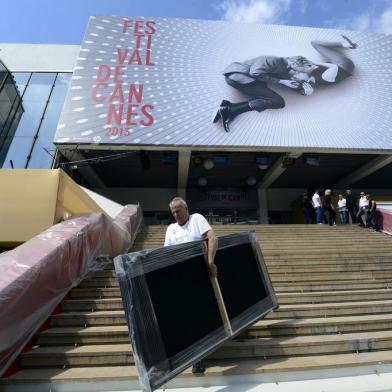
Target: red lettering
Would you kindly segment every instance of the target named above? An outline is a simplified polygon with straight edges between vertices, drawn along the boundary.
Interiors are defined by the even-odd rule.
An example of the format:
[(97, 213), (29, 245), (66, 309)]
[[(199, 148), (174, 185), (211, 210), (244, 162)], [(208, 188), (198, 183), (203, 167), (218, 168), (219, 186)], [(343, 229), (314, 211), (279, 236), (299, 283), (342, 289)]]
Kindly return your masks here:
[(124, 81), (120, 79), (119, 79), (124, 73), (124, 67), (120, 65), (116, 65), (114, 71), (114, 82), (117, 83), (121, 83)]
[(107, 83), (98, 83), (93, 87), (92, 94), (92, 99), (94, 102), (101, 103), (106, 101), (105, 97), (101, 96), (102, 97), (97, 97), (97, 92), (98, 88), (105, 88), (107, 87)]
[(124, 64), (124, 62), (129, 52), (129, 50), (128, 49), (124, 50), (124, 51), (118, 48), (117, 49), (117, 62), (120, 64)]
[(147, 49), (150, 50), (152, 46), (152, 35), (147, 35)]
[(141, 110), (142, 112), (148, 120), (147, 122), (143, 120), (141, 122), (142, 125), (146, 126), (150, 126), (154, 123), (154, 119), (152, 115), (148, 111), (148, 109), (153, 110), (154, 106), (150, 104), (145, 104), (147, 105), (143, 105)]
[(104, 82), (109, 80), (111, 72), (111, 70), (110, 66), (102, 64), (100, 64), (98, 68), (96, 77), (98, 82)]
[(139, 30), (143, 28), (144, 21), (140, 21), (140, 20), (135, 22), (134, 31), (135, 36), (137, 34), (144, 34), (142, 33), (144, 32)]
[(151, 60), (151, 50), (147, 50), (146, 53), (146, 62), (145, 66), (146, 65), (154, 66), (155, 64), (156, 63), (152, 63)]
[(149, 30), (146, 31), (147, 34), (154, 34), (156, 32), (156, 28), (154, 27), (155, 23), (155, 22), (150, 20), (146, 22), (146, 25)]
[(131, 84), (133, 85), (130, 85), (128, 97), (128, 103), (134, 102), (134, 98), (137, 103), (141, 103), (143, 95), (143, 85), (138, 85)]
[[(133, 65), (131, 64), (143, 65), (142, 60), (138, 49), (135, 49), (133, 52), (131, 57), (128, 63), (128, 64)], [(135, 62), (136, 60), (136, 64)]]
[(124, 101), (124, 96), (123, 89), (121, 84), (116, 84), (111, 95), (110, 100), (112, 102), (116, 100), (119, 100), (122, 104)]
[(137, 125), (137, 123), (133, 121), (132, 122), (132, 117), (138, 114), (132, 110), (140, 105), (134, 104), (128, 104), (128, 108), (126, 121), (126, 125)]
[(141, 47), (141, 40), (144, 36), (145, 35), (138, 34), (134, 36), (136, 37), (135, 47), (136, 49), (140, 49)]
[(131, 20), (125, 20), (123, 24), (123, 31), (121, 32), (126, 33), (128, 29), (129, 28), (133, 27), (133, 21)]
[(118, 105), (118, 110), (117, 112), (116, 107), (114, 104), (110, 104), (109, 109), (109, 111), (107, 117), (107, 124), (111, 124), (113, 121), (113, 117), (116, 123), (116, 124), (121, 125), (121, 121), (123, 113), (123, 103), (122, 103)]

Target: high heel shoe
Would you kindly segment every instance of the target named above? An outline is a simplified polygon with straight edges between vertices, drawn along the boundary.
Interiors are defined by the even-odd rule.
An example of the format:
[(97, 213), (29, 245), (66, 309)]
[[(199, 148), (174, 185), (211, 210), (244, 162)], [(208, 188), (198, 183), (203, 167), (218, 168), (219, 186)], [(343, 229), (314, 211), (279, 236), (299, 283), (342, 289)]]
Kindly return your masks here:
[(353, 42), (354, 41), (352, 41), (346, 36), (342, 34), (341, 33), (342, 38), (346, 40), (351, 47), (351, 49), (356, 49), (358, 46), (358, 44)]
[(213, 119), (213, 123), (214, 123), (218, 122), (221, 118), (221, 114), (220, 112), (222, 107), (230, 106), (230, 101), (224, 100), (222, 100), (222, 101), (219, 108), (216, 113)]
[(230, 132), (230, 128), (229, 124), (232, 119), (230, 108), (230, 106), (221, 106), (221, 107), (219, 110), (220, 115), (224, 129), (226, 132)]

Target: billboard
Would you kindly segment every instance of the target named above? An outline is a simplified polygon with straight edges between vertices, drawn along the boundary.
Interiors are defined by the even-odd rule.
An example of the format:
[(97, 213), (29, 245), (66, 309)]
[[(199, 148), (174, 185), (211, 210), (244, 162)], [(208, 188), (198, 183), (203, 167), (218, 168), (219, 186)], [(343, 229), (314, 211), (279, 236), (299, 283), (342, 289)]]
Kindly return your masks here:
[(348, 31), (272, 25), (242, 24), (217, 21), (131, 17), (92, 17), (83, 42), (55, 137), (56, 144), (102, 144), (135, 145), (269, 148), (273, 149), (392, 150), (392, 37), (387, 35)]

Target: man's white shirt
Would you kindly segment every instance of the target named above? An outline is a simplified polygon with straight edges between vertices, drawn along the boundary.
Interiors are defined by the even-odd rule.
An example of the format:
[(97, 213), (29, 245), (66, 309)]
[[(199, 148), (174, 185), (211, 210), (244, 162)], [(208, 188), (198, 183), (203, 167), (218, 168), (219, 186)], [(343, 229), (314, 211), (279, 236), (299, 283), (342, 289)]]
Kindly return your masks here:
[(362, 196), (359, 201), (359, 208), (366, 207), (369, 205), (369, 200), (365, 197), (367, 196)]
[(339, 211), (347, 211), (346, 204), (346, 199), (344, 198), (340, 200), (338, 200), (338, 205)]
[(205, 234), (212, 229), (207, 220), (200, 214), (196, 213), (189, 215), (188, 221), (183, 225), (179, 225), (177, 222), (169, 225), (166, 232), (165, 241), (164, 246), (179, 244), (203, 239)]
[(314, 208), (321, 207), (321, 201), (320, 196), (316, 193), (315, 193), (312, 198), (312, 203)]

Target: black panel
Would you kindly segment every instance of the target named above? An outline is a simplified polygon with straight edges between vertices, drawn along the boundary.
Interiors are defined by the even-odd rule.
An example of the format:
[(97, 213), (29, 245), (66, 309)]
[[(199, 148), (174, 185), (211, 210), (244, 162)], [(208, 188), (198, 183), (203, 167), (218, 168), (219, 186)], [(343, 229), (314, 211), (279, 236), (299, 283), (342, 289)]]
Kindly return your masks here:
[(152, 391), (165, 383), (195, 362), (203, 358), (259, 318), (276, 307), (276, 299), (256, 241), (253, 233), (242, 233), (220, 237), (215, 261), (218, 267), (218, 280), (232, 329), (225, 329), (206, 264), (201, 241), (133, 253), (117, 257), (115, 261), (134, 353), (139, 358), (136, 362), (139, 372), (139, 376), (145, 390)]
[(218, 280), (228, 315), (231, 320), (236, 317), (256, 303), (266, 298), (269, 294), (264, 284), (260, 270), (258, 265), (259, 261), (255, 256), (251, 243), (247, 243), (222, 249), (218, 252), (215, 259), (218, 269)]
[(146, 279), (150, 292), (150, 296), (168, 357), (172, 357), (219, 328), (223, 328), (222, 320), (219, 311), (203, 256), (199, 256), (184, 261), (146, 274)]

